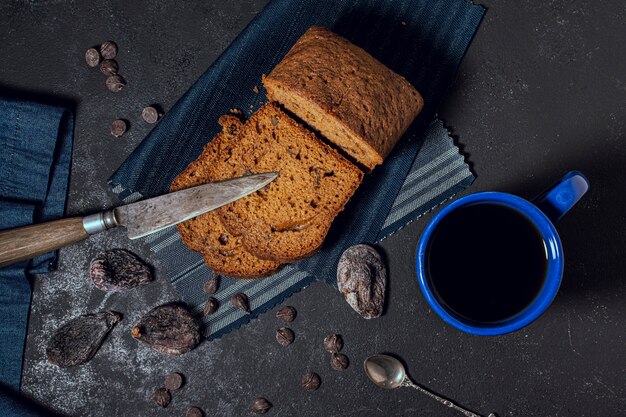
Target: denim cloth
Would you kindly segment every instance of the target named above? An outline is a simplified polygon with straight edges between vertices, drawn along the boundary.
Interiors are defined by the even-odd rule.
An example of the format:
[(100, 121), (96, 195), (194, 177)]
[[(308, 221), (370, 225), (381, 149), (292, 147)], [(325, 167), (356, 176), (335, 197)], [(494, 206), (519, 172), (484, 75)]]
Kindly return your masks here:
[[(73, 133), (73, 114), (65, 108), (0, 97), (0, 230), (46, 221), (62, 217), (64, 212), (70, 170)], [(55, 266), (58, 253), (52, 252), (29, 261), (25, 261), (0, 269), (0, 416), (19, 416), (38, 415), (21, 407), (22, 403), (16, 398), (10, 399), (6, 394), (15, 394), (19, 390), (24, 346), (32, 290), (27, 276), (47, 272)]]
[[(207, 324), (209, 338), (217, 337), (241, 325), (317, 279), (334, 282), (336, 261), (343, 250), (354, 243), (379, 241), (450, 197), (471, 183), (473, 176), (441, 123), (432, 121), (453, 80), (458, 66), (484, 14), (484, 8), (462, 0), (348, 0), (328, 1), (306, 0), (272, 0), (175, 105), (108, 181), (124, 203), (166, 193), (173, 178), (200, 154), (206, 143), (219, 132), (217, 119), (232, 108), (253, 112), (266, 100), (262, 88), (258, 95), (253, 87), (261, 87), (261, 74), (270, 72), (300, 36), (312, 25), (325, 26), (345, 37), (409, 80), (424, 96), (425, 108), (382, 165), (367, 176), (349, 204), (334, 223), (320, 252), (308, 259), (286, 268), (272, 278), (253, 282), (226, 280), (218, 296), (225, 298), (237, 290), (246, 291), (254, 309), (252, 316), (245, 316), (224, 304), (218, 315), (212, 315)], [(211, 276), (211, 272), (202, 262), (201, 257), (185, 248), (173, 227), (144, 239), (168, 271), (169, 277), (184, 301), (198, 309), (205, 299), (200, 284)], [(428, 142), (428, 151), (419, 159), (418, 150)]]

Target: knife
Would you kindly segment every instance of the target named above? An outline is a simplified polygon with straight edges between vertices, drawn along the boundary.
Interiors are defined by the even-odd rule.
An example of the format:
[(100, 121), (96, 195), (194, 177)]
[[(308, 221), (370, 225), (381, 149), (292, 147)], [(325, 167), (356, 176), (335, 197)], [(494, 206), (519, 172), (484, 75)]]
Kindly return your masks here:
[(74, 217), (7, 230), (0, 232), (0, 268), (22, 260), (30, 259), (45, 253), (85, 239), (89, 236), (119, 226), (125, 226), (129, 239), (136, 239), (145, 236), (212, 210), (246, 196), (260, 189), (275, 179), (278, 173), (270, 172), (210, 183), (125, 205), (85, 217)]

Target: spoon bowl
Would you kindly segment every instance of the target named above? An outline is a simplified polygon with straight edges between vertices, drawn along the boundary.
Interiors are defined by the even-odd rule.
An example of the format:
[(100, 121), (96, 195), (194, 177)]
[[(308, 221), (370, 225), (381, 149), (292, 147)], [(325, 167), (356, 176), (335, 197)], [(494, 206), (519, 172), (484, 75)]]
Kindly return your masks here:
[(400, 387), (406, 378), (406, 372), (404, 367), (400, 361), (392, 356), (379, 354), (368, 357), (364, 362), (364, 370), (369, 379), (378, 386), (387, 389), (392, 389)]

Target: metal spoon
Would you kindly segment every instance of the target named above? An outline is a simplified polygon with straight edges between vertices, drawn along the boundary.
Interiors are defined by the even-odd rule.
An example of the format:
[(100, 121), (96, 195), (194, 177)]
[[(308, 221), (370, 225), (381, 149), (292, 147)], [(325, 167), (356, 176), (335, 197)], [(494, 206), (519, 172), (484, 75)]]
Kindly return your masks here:
[[(405, 369), (401, 362), (397, 359), (391, 356), (379, 354), (368, 357), (364, 362), (364, 370), (369, 379), (377, 385), (386, 389), (392, 389), (400, 387), (411, 387), (453, 409), (460, 412), (468, 417), (482, 417), (474, 413), (461, 407), (446, 399), (439, 396), (416, 384), (407, 376)], [(492, 412), (488, 417), (497, 417)]]

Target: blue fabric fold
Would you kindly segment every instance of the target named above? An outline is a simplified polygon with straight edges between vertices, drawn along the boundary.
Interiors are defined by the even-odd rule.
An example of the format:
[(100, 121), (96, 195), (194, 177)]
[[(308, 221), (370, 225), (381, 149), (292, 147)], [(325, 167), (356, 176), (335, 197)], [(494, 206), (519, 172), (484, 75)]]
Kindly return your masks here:
[[(59, 218), (64, 215), (70, 169), (73, 134), (73, 115), (67, 108), (3, 97), (0, 91), (0, 230), (12, 228)], [(31, 287), (28, 279), (31, 274), (40, 274), (50, 271), (56, 265), (57, 253), (51, 252), (29, 261), (24, 261), (0, 269), (0, 408), (3, 416), (40, 415), (22, 408), (22, 401), (6, 395), (15, 395), (19, 391), (23, 356), (31, 297)]]
[[(368, 175), (348, 206), (334, 223), (322, 248), (315, 256), (285, 268), (276, 277), (254, 282), (225, 280), (224, 295), (236, 290), (247, 291), (255, 309), (251, 317), (260, 314), (317, 279), (333, 282), (337, 258), (346, 247), (358, 242), (375, 242), (389, 235), (470, 184), (474, 178), (441, 122), (432, 121), (452, 82), (458, 66), (483, 16), (484, 7), (462, 0), (349, 0), (326, 1), (306, 0), (272, 0), (250, 23), (175, 105), (109, 180), (114, 191), (125, 203), (167, 192), (172, 179), (200, 154), (205, 144), (219, 132), (217, 119), (234, 107), (252, 113), (266, 100), (262, 90), (257, 95), (255, 87), (261, 87), (261, 74), (270, 72), (300, 36), (312, 25), (325, 26), (345, 37), (409, 80), (422, 94), (426, 102), (425, 108), (382, 165)], [(211, 274), (199, 255), (192, 253), (183, 246), (174, 228), (147, 237), (146, 242), (166, 267), (171, 280), (184, 301), (199, 308), (204, 299), (200, 286)], [(207, 320), (208, 337), (217, 337), (247, 322), (251, 318), (225, 306)], [(437, 159), (442, 163), (424, 170), (421, 165), (429, 163), (428, 156)], [(429, 149), (420, 159), (417, 152), (427, 144)], [(409, 175), (414, 185), (405, 183)]]

